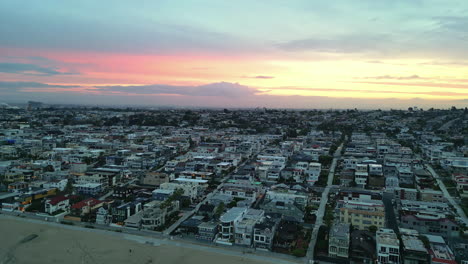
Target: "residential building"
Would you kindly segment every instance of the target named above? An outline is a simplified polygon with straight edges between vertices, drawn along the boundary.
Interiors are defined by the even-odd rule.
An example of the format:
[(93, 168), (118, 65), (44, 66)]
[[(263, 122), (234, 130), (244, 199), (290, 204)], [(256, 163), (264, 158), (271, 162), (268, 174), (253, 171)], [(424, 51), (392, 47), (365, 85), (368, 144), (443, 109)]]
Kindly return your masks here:
[(430, 246), (429, 252), (431, 256), (431, 263), (434, 264), (455, 264), (457, 263), (455, 259), (455, 257), (450, 247), (446, 244), (445, 240), (441, 236), (431, 235), (424, 235), (428, 238)]
[(143, 175), (143, 176), (140, 180), (141, 184), (146, 185), (155, 186), (159, 186), (164, 183), (169, 182), (169, 176), (167, 173), (153, 172), (147, 172), (147, 173)]
[(179, 201), (173, 201), (168, 207), (161, 208), (161, 201), (153, 201), (148, 203), (144, 205), (144, 210), (139, 213), (141, 217), (141, 228), (146, 229), (153, 230), (165, 224), (166, 222), (166, 218), (170, 215), (178, 212), (179, 208)]
[(312, 162), (311, 163), (310, 162), (306, 171), (305, 170), (306, 180), (309, 185), (314, 185), (316, 181), (318, 181), (321, 171), (321, 165), (320, 163)]
[(218, 224), (213, 222), (202, 222), (202, 223), (198, 225), (198, 232), (196, 235), (196, 237), (197, 239), (211, 242), (214, 240), (216, 235), (218, 231)]
[(57, 196), (53, 198), (47, 198), (44, 203), (45, 211), (47, 213), (52, 215), (56, 212), (61, 210), (65, 212), (66, 210), (67, 212), (70, 206), (70, 200), (68, 196)]
[(350, 251), (350, 258), (354, 263), (372, 264), (376, 262), (376, 249), (375, 234), (369, 231), (365, 230), (354, 230), (351, 232)]
[(242, 220), (238, 221), (234, 226), (234, 242), (236, 245), (247, 246), (252, 246), (254, 227), (256, 224), (261, 222), (264, 216), (264, 210), (248, 209), (246, 213), (243, 215)]
[(426, 189), (422, 189), (424, 190), (420, 190), (420, 199), (421, 201), (432, 202), (442, 202), (442, 203), (446, 202), (446, 199), (441, 191)]
[(402, 264), (421, 264), (430, 263), (430, 256), (422, 241), (419, 239), (419, 234), (416, 230), (400, 228), (399, 230), (401, 235), (401, 240), (403, 244), (402, 248), (403, 252), (402, 256)]
[(336, 223), (330, 228), (329, 239), (329, 244), (328, 253), (330, 257), (338, 257), (347, 258), (349, 257), (350, 237), (350, 225), (346, 223)]
[(103, 192), (102, 184), (98, 183), (86, 183), (84, 184), (75, 184), (73, 185), (77, 193), (85, 195), (95, 196)]
[(375, 226), (378, 228), (384, 227), (385, 223), (385, 209), (382, 201), (371, 200), (363, 202), (359, 201), (344, 201), (342, 200), (337, 203), (337, 209), (339, 213), (339, 218), (342, 223), (347, 223), (358, 229), (363, 230), (367, 229), (371, 226)]
[(73, 215), (80, 216), (82, 216), (90, 213), (91, 212), (96, 210), (104, 205), (104, 201), (101, 201), (93, 198), (89, 198), (74, 204), (70, 208)]
[(415, 211), (402, 211), (401, 217), (401, 226), (404, 228), (410, 228), (418, 231), (423, 234), (439, 235), (446, 238), (451, 237), (459, 237), (459, 227), (457, 223), (453, 220), (447, 217), (445, 213), (440, 213), (427, 211), (423, 211), (419, 212)]
[(232, 245), (234, 241), (235, 227), (243, 218), (243, 217), (247, 212), (249, 208), (243, 207), (234, 207), (230, 209), (220, 217), (220, 230), (218, 238), (216, 240), (217, 243), (224, 244)]
[(413, 173), (409, 167), (397, 167), (398, 175), (399, 180), (400, 184), (410, 185), (414, 185), (414, 177)]
[(400, 242), (397, 236), (393, 230), (384, 228), (382, 228), (377, 231), (376, 236), (377, 261), (378, 264), (396, 264), (400, 263)]
[(418, 191), (417, 189), (405, 188), (395, 187), (394, 190), (395, 198), (401, 200), (406, 200), (417, 201), (418, 199)]
[(96, 215), (96, 224), (103, 225), (108, 225), (112, 220), (112, 216), (109, 215), (109, 211), (104, 208), (105, 207), (101, 207), (97, 210)]
[(68, 181), (68, 179), (62, 179), (60, 180), (54, 180), (43, 184), (43, 187), (46, 188), (56, 188), (60, 190), (60, 191), (64, 191), (65, 187), (66, 188)]
[(257, 249), (272, 250), (274, 235), (275, 237), (276, 230), (279, 224), (280, 219), (270, 215), (266, 215), (262, 222), (255, 224), (254, 228), (253, 237), (253, 247)]

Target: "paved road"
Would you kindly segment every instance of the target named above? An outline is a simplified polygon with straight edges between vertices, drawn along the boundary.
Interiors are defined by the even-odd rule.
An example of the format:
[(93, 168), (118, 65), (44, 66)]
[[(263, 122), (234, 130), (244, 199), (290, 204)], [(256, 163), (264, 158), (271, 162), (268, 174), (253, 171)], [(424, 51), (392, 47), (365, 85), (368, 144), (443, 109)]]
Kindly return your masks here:
[(393, 230), (397, 233), (398, 233), (398, 225), (394, 209), (392, 202), (394, 195), (393, 193), (385, 192), (383, 194), (383, 201), (385, 208), (385, 226)]
[(459, 120), (459, 118), (454, 118), (456, 119), (453, 119), (447, 122), (441, 126), (438, 130), (446, 130), (450, 129), (451, 125), (455, 122)]
[(314, 228), (312, 232), (311, 240), (309, 246), (307, 253), (306, 258), (307, 263), (313, 263), (314, 259), (314, 252), (319, 228), (323, 223), (323, 218), (325, 211), (326, 205), (328, 201), (328, 195), (332, 186), (334, 174), (338, 159), (341, 157), (341, 150), (344, 144), (341, 144), (337, 149), (334, 154), (334, 158), (332, 162), (328, 176), (327, 186), (323, 191), (319, 208), (317, 211), (317, 216)]
[(461, 207), (460, 207), (450, 195), (447, 190), (443, 182), (440, 178), (440, 177), (434, 170), (430, 164), (427, 164), (427, 168), (436, 180), (440, 188), (444, 195), (444, 196), (457, 211), (458, 214), (464, 223), (468, 226), (468, 219)]

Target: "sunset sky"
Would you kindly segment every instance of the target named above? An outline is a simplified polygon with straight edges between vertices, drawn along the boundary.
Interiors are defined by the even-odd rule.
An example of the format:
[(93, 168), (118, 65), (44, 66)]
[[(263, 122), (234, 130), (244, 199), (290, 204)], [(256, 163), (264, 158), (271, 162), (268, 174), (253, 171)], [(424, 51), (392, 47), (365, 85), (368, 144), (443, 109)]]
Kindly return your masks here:
[(333, 1), (253, 0), (220, 1), (198, 0), (106, 1), (102, 0), (58, 1), (42, 0), (38, 1), (0, 1), (0, 102), (22, 102), (36, 100), (47, 103), (171, 105), (175, 106), (332, 108), (404, 108), (412, 106), (444, 108), (452, 106), (468, 107), (468, 0), (337, 0)]

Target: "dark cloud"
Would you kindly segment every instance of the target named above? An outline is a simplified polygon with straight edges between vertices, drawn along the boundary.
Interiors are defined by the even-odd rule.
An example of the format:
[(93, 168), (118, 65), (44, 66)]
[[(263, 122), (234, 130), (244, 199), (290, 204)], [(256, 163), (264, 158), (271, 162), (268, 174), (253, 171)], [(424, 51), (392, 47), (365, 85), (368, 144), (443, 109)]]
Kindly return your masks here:
[(38, 13), (29, 13), (18, 8), (9, 13), (0, 9), (0, 41), (5, 47), (82, 51), (105, 52), (114, 52), (155, 54), (178, 51), (188, 52), (217, 51), (225, 52), (227, 50), (233, 51), (248, 50), (249, 46), (228, 34), (213, 31), (187, 24), (181, 25), (169, 23), (139, 20), (132, 17), (130, 22), (123, 20), (113, 20), (87, 19), (80, 16), (65, 17), (62, 15), (52, 14), (48, 16)]
[(49, 67), (45, 67), (34, 64), (23, 63), (19, 63), (3, 62), (4, 63), (0, 63), (0, 72), (7, 73), (19, 74), (30, 75), (44, 76), (59, 75), (66, 75), (77, 74), (75, 73), (58, 71), (57, 69)]
[(16, 82), (0, 81), (0, 90), (14, 91), (17, 90), (27, 88), (75, 88), (80, 86), (72, 85), (53, 85), (44, 83), (34, 82)]
[(95, 86), (98, 90), (102, 91), (118, 93), (143, 94), (169, 94), (191, 96), (206, 96), (229, 97), (237, 97), (250, 96), (255, 94), (258, 90), (236, 83), (220, 82), (205, 85), (195, 86), (179, 86), (159, 84), (136, 86)]

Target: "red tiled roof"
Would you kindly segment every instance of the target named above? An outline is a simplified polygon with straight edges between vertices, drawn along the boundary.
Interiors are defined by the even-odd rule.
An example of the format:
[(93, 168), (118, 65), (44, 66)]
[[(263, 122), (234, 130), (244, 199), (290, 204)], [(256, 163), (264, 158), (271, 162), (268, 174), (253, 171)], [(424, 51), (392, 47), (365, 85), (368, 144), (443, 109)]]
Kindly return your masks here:
[(72, 209), (80, 209), (89, 204), (89, 206), (93, 206), (97, 205), (101, 203), (103, 203), (104, 202), (93, 198), (88, 198), (71, 206)]
[(70, 198), (65, 196), (61, 195), (63, 196), (57, 196), (48, 200), (47, 203), (53, 205), (55, 205), (61, 202), (69, 199)]

